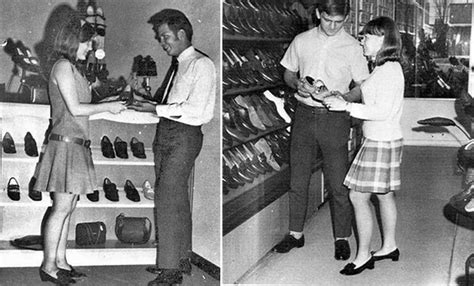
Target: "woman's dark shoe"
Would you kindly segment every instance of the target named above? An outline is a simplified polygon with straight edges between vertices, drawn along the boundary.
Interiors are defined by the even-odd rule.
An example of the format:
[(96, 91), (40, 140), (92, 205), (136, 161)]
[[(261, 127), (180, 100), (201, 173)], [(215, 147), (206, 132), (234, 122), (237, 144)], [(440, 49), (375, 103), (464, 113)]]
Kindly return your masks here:
[(148, 286), (151, 286), (166, 285), (166, 283), (170, 284), (170, 285), (175, 284), (181, 284), (183, 279), (183, 274), (181, 270), (177, 269), (156, 269), (156, 273), (159, 275), (156, 278), (148, 283)]
[(103, 184), (103, 189), (105, 193), (105, 197), (111, 201), (115, 202), (119, 201), (118, 191), (116, 185), (117, 184), (112, 183), (109, 178), (105, 178)]
[(128, 159), (127, 147), (127, 143), (119, 138), (121, 137), (116, 137), (114, 143), (115, 152), (117, 156), (118, 157), (124, 159)]
[(9, 132), (6, 132), (4, 136), (2, 141), (3, 151), (6, 153), (16, 153), (16, 150), (14, 141), (12, 137)]
[(20, 199), (20, 189), (19, 185), (17, 181), (14, 177), (11, 177), (8, 182), (7, 187), (7, 194), (10, 199), (14, 201), (19, 201)]
[(400, 253), (398, 248), (388, 254), (379, 256), (374, 255), (375, 253), (375, 251), (372, 251), (371, 253), (374, 260), (374, 261), (378, 261), (386, 259), (390, 259), (393, 261), (398, 261), (399, 259)]
[(38, 155), (37, 145), (35, 140), (29, 131), (27, 133), (24, 138), (25, 143), (24, 148), (27, 155), (33, 157), (37, 157)]
[(59, 268), (62, 271), (67, 272), (70, 277), (73, 278), (80, 278), (87, 277), (87, 275), (85, 273), (79, 272), (71, 266), (70, 265), (71, 270), (70, 270)]
[(138, 158), (145, 159), (146, 157), (144, 146), (143, 142), (137, 141), (139, 140), (135, 137), (133, 137), (130, 142), (131, 149), (134, 156)]
[(46, 282), (51, 282), (57, 285), (67, 285), (76, 283), (76, 281), (70, 277), (67, 271), (61, 269), (56, 273), (57, 277), (58, 278), (55, 278), (50, 275), (40, 268), (39, 273), (41, 281)]
[(125, 187), (124, 185), (124, 190), (126, 193), (126, 197), (130, 200), (134, 202), (138, 202), (140, 201), (140, 197), (137, 190), (133, 184), (130, 180), (126, 180)]
[(345, 260), (349, 259), (351, 253), (349, 244), (347, 240), (343, 239), (339, 239), (335, 241), (335, 259), (338, 260)]
[(366, 269), (374, 269), (374, 263), (375, 261), (373, 257), (371, 257), (367, 262), (357, 268), (355, 268), (355, 264), (351, 263), (347, 264), (340, 272), (341, 274), (346, 275), (355, 275), (359, 274), (365, 270)]
[(104, 157), (109, 158), (115, 158), (114, 149), (113, 151), (113, 146), (110, 140), (107, 136), (103, 136), (101, 140), (101, 150)]
[(86, 195), (89, 200), (93, 202), (97, 202), (99, 199), (99, 191), (97, 190), (93, 190), (95, 191), (91, 194), (88, 194)]
[(34, 201), (41, 201), (42, 199), (42, 194), (40, 191), (34, 190), (34, 186), (36, 182), (36, 177), (33, 176), (30, 180), (28, 187), (28, 196)]

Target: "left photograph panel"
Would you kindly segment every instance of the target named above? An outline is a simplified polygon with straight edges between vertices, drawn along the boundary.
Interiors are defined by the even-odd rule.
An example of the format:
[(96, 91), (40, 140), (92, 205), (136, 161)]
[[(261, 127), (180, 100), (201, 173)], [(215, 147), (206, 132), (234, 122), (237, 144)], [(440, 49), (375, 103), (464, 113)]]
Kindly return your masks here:
[(3, 285), (36, 285), (41, 282), (62, 285), (77, 284), (92, 285), (220, 285), (221, 260), (220, 97), (221, 3), (217, 0), (200, 1), (198, 7), (193, 1), (57, 0), (0, 0), (0, 145), (0, 275)]

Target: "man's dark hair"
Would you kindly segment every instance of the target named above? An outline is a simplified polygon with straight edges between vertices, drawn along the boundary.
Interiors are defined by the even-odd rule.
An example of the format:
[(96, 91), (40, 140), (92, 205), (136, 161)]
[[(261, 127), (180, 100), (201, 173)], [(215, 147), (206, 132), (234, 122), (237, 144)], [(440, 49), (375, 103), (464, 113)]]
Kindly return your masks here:
[(324, 0), (319, 3), (318, 9), (320, 13), (326, 12), (328, 15), (333, 16), (340, 15), (345, 16), (349, 15), (350, 11), (350, 4), (348, 0)]
[(180, 29), (184, 30), (186, 34), (189, 41), (193, 40), (192, 39), (193, 33), (193, 29), (191, 24), (185, 14), (178, 10), (172, 9), (164, 9), (157, 13), (152, 16), (147, 22), (151, 24), (155, 27), (158, 27), (166, 23), (170, 29), (176, 34)]

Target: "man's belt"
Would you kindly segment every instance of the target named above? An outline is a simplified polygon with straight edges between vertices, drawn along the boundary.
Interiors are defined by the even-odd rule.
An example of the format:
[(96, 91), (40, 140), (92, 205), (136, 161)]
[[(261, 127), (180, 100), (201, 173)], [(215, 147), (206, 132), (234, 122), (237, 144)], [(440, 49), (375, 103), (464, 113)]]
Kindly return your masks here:
[(49, 136), (49, 140), (66, 142), (69, 143), (73, 143), (89, 148), (90, 146), (91, 141), (90, 140), (86, 140), (81, 138), (65, 136), (53, 133)]

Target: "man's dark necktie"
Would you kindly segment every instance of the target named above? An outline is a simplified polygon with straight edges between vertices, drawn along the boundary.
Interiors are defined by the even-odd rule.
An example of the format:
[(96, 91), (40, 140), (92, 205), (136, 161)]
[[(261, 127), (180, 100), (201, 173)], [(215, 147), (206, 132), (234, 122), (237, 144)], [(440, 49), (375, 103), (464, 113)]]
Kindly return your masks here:
[(156, 92), (154, 97), (156, 101), (160, 104), (166, 104), (168, 99), (168, 96), (173, 85), (173, 81), (177, 73), (178, 69), (178, 61), (176, 57), (172, 57), (172, 61), (170, 66), (160, 87)]

